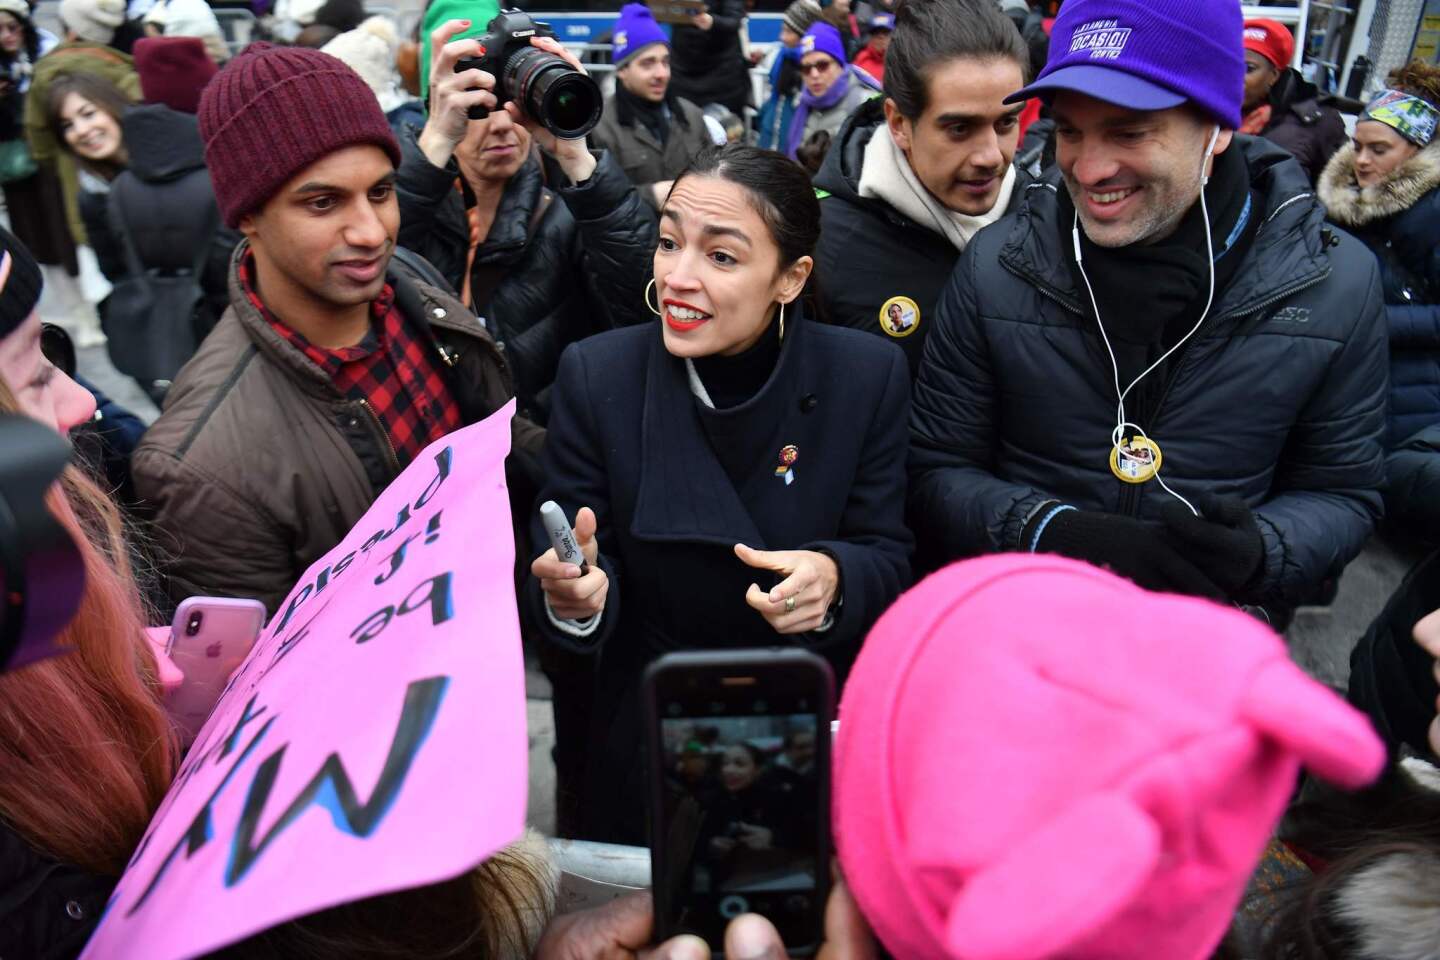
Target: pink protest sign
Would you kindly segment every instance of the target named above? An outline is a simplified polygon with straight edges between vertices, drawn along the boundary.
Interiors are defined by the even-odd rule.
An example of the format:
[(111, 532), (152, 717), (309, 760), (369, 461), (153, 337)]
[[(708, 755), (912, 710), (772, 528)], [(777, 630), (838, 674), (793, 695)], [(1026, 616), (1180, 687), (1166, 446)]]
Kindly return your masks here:
[(278, 611), (204, 726), (82, 957), (169, 960), (200, 955), (272, 926), (337, 904), (458, 876), (516, 838), (525, 824), (527, 761), (523, 668), (513, 584), (513, 543), (503, 464), (509, 445), (513, 403), (491, 417), (432, 444), (387, 488), (340, 545), (311, 567)]

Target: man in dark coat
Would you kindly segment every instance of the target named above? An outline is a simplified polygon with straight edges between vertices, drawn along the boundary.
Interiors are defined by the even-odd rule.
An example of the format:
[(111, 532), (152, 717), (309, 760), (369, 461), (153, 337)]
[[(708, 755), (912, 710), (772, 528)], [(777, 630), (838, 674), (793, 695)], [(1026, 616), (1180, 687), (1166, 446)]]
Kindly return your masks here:
[(1334, 107), (1322, 104), (1318, 90), (1290, 66), (1294, 51), (1294, 38), (1286, 26), (1272, 20), (1246, 20), (1244, 34), (1246, 70), (1242, 122), (1238, 132), (1260, 135), (1286, 150), (1298, 161), (1312, 184), (1316, 183), (1327, 162), (1348, 140), (1343, 118)]
[(671, 85), (675, 95), (687, 99), (703, 108), (712, 103), (719, 103), (740, 117), (751, 100), (751, 89), (747, 63), (743, 55), (739, 36), (746, 14), (744, 0), (706, 0), (706, 9), (695, 17), (692, 24), (677, 24), (672, 30), (673, 71)]
[[(132, 462), (137, 493), (152, 512), (173, 600), (197, 594), (257, 598), (273, 613), (303, 572), (344, 537), (385, 487), (432, 442), (505, 406), (512, 394), (506, 365), (492, 339), (452, 295), (422, 282), (392, 259), (400, 219), (392, 185), (400, 150), (373, 94), (354, 71), (319, 51), (257, 43), (244, 50), (208, 85), (199, 109), (199, 127), (221, 215), (246, 237), (232, 261), (230, 308), (170, 389), (164, 412), (141, 441)], [(538, 454), (540, 431), (517, 417), (511, 465)]]
[(629, 3), (623, 7), (613, 35), (617, 83), (613, 96), (606, 102), (602, 119), (590, 138), (596, 148), (611, 152), (644, 199), (658, 210), (673, 181), (711, 141), (700, 108), (670, 91), (670, 53), (668, 39), (643, 3)]
[[(405, 138), (396, 183), (401, 218), (399, 244), (431, 261), (504, 349), (514, 376), (520, 413), (542, 424), (549, 414), (548, 393), (564, 346), (597, 332), (653, 319), (643, 304), (657, 237), (654, 217), (609, 152), (590, 153), (584, 140), (559, 140), (542, 127), (520, 125), (506, 110), (492, 110), (486, 120), (469, 120), (467, 107), (486, 91), (474, 88), (472, 75), (453, 72), (458, 59), (477, 55), (478, 41), (469, 39), (446, 43), (462, 21), (448, 21), (431, 40), (445, 45), (434, 58), (430, 119), (418, 136)], [(530, 149), (537, 140), (553, 160), (543, 163)]]
[[(943, 299), (914, 390), (910, 507), (930, 563), (999, 550), (1057, 552), (1108, 567), (1148, 586), (1284, 611), (1305, 599), (1357, 554), (1380, 514), (1386, 361), (1381, 292), (1374, 261), (1353, 238), (1329, 229), (1297, 163), (1264, 141), (1235, 136), (1243, 73), (1237, 0), (1069, 0), (1057, 21), (1051, 59), (1035, 84), (1014, 96), (1053, 96), (1062, 182), (1032, 186), (1020, 210), (981, 234), (966, 251)], [(1209, 65), (1188, 78), (1168, 69), (1177, 62)]]
[(822, 230), (816, 256), (820, 299), (828, 322), (876, 333), (901, 345), (914, 376), (940, 295), (970, 237), (1018, 205), (1030, 178), (1013, 166), (1021, 106), (1001, 103), (1005, 96), (1025, 82), (1029, 52), (1007, 17), (989, 0), (968, 0), (964, 3), (926, 3), (901, 8), (886, 59), (886, 97), (863, 104), (845, 123), (814, 181), (821, 200)]

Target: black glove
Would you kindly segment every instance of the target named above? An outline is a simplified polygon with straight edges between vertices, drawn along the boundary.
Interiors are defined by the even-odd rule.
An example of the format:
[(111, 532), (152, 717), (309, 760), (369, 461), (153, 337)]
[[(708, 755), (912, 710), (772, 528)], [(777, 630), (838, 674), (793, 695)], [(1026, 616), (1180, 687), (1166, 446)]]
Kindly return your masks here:
[[(1040, 538), (1034, 552), (1056, 553), (1108, 569), (1150, 590), (1179, 593), (1224, 600), (1224, 591), (1199, 568), (1174, 548), (1159, 529), (1131, 517), (1105, 513), (1068, 509), (1052, 515), (1039, 533)], [(1033, 541), (1037, 530), (1027, 530), (1025, 543)], [(1047, 514), (1043, 514), (1032, 522), (1037, 529)]]
[(1173, 499), (1162, 507), (1161, 516), (1166, 528), (1166, 540), (1224, 590), (1228, 599), (1239, 600), (1260, 576), (1264, 557), (1264, 541), (1253, 512), (1240, 498), (1205, 495), (1194, 501), (1202, 515), (1197, 517), (1185, 504)]

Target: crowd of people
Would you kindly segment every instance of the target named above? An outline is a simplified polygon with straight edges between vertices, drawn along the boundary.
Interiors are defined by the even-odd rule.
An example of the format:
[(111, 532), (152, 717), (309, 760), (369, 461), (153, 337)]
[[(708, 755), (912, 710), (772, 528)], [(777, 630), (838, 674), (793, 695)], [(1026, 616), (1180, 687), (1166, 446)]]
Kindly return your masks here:
[[(172, 781), (187, 744), (165, 713), (160, 658), (144, 632), (190, 596), (254, 598), (271, 614), (428, 444), (515, 404), (506, 472), (512, 524), (486, 533), (514, 552), (521, 636), (553, 687), (559, 836), (645, 846), (648, 762), (700, 808), (695, 883), (740, 890), (757, 874), (825, 870), (794, 851), (817, 817), (816, 739), (804, 724), (754, 731), (691, 721), (646, 758), (641, 688), (647, 665), (668, 651), (800, 646), (828, 660), (841, 693), (829, 821), (839, 861), (820, 956), (1404, 960), (1440, 957), (1440, 558), (1416, 568), (1354, 648), (1349, 690), (1332, 691), (1302, 674), (1279, 639), (1300, 606), (1331, 603), (1342, 572), (1375, 535), (1440, 542), (1440, 66), (1405, 63), (1349, 117), (1294, 68), (1295, 41), (1283, 23), (1244, 19), (1239, 0), (794, 0), (773, 51), (749, 49), (741, 0), (713, 0), (668, 30), (642, 2), (615, 12), (612, 89), (589, 135), (562, 140), (473, 64), (493, 8), (432, 0), (412, 41), (356, 3), (281, 1), (259, 40), (232, 54), (201, 0), (60, 0), (60, 36), (41, 31), (24, 0), (0, 0), (0, 175), (10, 231), (0, 232), (0, 413), (23, 414), (72, 439), (76, 455), (47, 502), (81, 549), (87, 586), (59, 657), (0, 676), (0, 956), (78, 956)], [(223, 956), (709, 957), (692, 937), (647, 950), (655, 920), (645, 896), (559, 916), (549, 854), (529, 835), (452, 881), (342, 905), (234, 943)], [(162, 411), (144, 424), (86, 382), (85, 348), (99, 345)], [(95, 308), (41, 323), (40, 291), (72, 284), (87, 246), (113, 289)], [(740, 917), (727, 934), (726, 956), (780, 957), (786, 948), (763, 919)], [(563, 508), (584, 563), (558, 556), (536, 511), (547, 500)], [(585, 72), (553, 37), (530, 44)]]

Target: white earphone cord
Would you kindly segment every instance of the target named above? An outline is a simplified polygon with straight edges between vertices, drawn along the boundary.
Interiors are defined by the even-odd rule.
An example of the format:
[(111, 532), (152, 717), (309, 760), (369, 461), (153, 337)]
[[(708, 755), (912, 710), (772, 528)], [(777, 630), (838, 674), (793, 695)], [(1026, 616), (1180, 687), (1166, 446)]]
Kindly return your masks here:
[[(1125, 399), (1138, 383), (1163, 364), (1191, 338), (1203, 325), (1213, 304), (1215, 288), (1215, 271), (1212, 233), (1205, 193), (1209, 178), (1206, 168), (1212, 156), (1220, 131), (1218, 124), (1214, 129), (1203, 157), (1200, 172), (1201, 177), (1200, 200), (1206, 240), (1205, 253), (1209, 264), (1207, 300), (1199, 319), (1186, 334), (1122, 390), (1120, 386), (1118, 362), (1101, 320), (1098, 302), (1084, 267), (1080, 241), (1078, 211), (1077, 206), (1072, 227), (1072, 237), (1077, 265), (1087, 290), (1102, 338), (1112, 365), (1113, 381), (1117, 396), (1117, 424), (1112, 434), (1112, 445), (1118, 457), (1122, 455), (1125, 428), (1132, 428), (1136, 436), (1149, 439), (1142, 427), (1126, 420)], [(1154, 476), (1164, 490), (1182, 503), (1197, 516), (1201, 514), (1189, 501), (1166, 484), (1157, 467)]]

